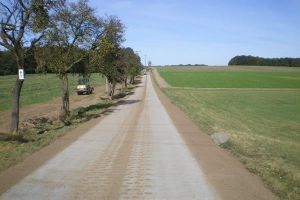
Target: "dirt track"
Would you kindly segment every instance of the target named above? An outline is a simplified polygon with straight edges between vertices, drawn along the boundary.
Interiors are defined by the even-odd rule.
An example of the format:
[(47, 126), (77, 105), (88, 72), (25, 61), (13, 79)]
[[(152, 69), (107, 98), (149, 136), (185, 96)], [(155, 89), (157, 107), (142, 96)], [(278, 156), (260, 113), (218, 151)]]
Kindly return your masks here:
[[(208, 136), (204, 134), (179, 110), (173, 105), (166, 98), (152, 83), (149, 74), (136, 90), (134, 95), (123, 101), (122, 105), (114, 108), (114, 112), (99, 121), (87, 130), (79, 130), (84, 134), (47, 162), (41, 162), (41, 166), (35, 168), (29, 174), (8, 190), (0, 198), (3, 199), (232, 199), (273, 199), (273, 195), (265, 188), (259, 178), (251, 174), (235, 159), (218, 147), (214, 145)], [(47, 155), (47, 151), (40, 151), (27, 159), (34, 163), (34, 156), (37, 158)], [(0, 184), (5, 181), (3, 177), (9, 178), (5, 173), (13, 173), (13, 168), (2, 174)], [(28, 167), (26, 161), (14, 170), (21, 170)], [(60, 139), (64, 140), (67, 136)]]
[(163, 88), (169, 88), (171, 87), (160, 75), (157, 69), (156, 68), (152, 68), (152, 71), (154, 75), (155, 79), (160, 87)]

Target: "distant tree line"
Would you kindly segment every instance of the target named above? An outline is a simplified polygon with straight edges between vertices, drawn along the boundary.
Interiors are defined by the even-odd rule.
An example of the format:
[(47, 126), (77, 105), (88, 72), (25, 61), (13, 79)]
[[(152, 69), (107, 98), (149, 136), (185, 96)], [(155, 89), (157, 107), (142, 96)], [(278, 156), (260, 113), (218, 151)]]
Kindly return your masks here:
[(163, 66), (170, 67), (179, 67), (177, 66), (183, 67), (187, 67), (196, 66), (194, 67), (201, 66), (207, 66), (209, 65), (201, 64), (180, 64), (176, 65), (165, 65)]
[(228, 65), (246, 65), (251, 66), (249, 65), (256, 66), (279, 66), (296, 67), (300, 67), (300, 58), (266, 58), (251, 56), (247, 56), (243, 55), (241, 56), (236, 56), (229, 61)]
[[(16, 66), (17, 64), (16, 59), (12, 51), (6, 50), (2, 50), (4, 51), (0, 51), (0, 76), (3, 75), (15, 75), (17, 74), (17, 70)], [(25, 56), (24, 61), (25, 65), (27, 66), (25, 69), (25, 73), (28, 74), (33, 74), (37, 72), (37, 63), (34, 57), (34, 55), (32, 51), (28, 51), (28, 54)]]
[(16, 60), (15, 58), (10, 51), (0, 51), (0, 75), (7, 75), (16, 74), (17, 72), (16, 64)]
[(206, 66), (208, 65), (202, 64), (180, 64), (177, 66)]

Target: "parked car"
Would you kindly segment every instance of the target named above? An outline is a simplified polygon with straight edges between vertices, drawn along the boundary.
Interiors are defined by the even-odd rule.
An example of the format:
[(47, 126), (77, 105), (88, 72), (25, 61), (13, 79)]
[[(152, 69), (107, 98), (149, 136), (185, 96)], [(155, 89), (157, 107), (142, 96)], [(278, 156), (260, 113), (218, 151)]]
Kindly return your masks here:
[(148, 69), (144, 69), (144, 75), (147, 75), (148, 73)]
[(94, 88), (90, 86), (89, 81), (86, 79), (79, 79), (78, 82), (78, 84), (76, 88), (76, 91), (78, 95), (87, 94), (92, 94), (94, 90)]

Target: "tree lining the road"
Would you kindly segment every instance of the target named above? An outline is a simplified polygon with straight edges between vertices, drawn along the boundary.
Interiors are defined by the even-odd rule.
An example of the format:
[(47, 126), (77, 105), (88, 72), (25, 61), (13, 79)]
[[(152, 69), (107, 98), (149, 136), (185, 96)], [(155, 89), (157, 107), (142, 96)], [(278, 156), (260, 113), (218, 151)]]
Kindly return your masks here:
[(112, 99), (115, 92), (115, 88), (117, 83), (124, 83), (125, 87), (127, 87), (127, 79), (129, 75), (135, 76), (139, 74), (135, 71), (141, 72), (142, 66), (139, 56), (135, 54), (131, 48), (122, 48), (121, 45), (125, 40), (124, 35), (125, 31), (125, 27), (122, 23), (121, 20), (114, 16), (109, 16), (105, 21), (103, 36), (95, 45), (95, 49), (93, 49), (92, 54), (92, 64), (100, 73), (104, 75), (106, 79), (109, 98)]
[[(46, 29), (47, 30), (51, 13), (53, 9), (63, 2), (55, 0), (32, 0), (28, 1), (22, 0), (12, 0), (10, 1), (0, 2), (1, 23), (0, 24), (0, 45), (14, 54), (16, 65), (16, 71), (26, 69), (25, 62), (25, 58), (28, 54), (35, 46), (44, 35)], [(19, 130), (19, 111), (20, 95), (24, 80), (17, 78), (13, 91), (12, 90), (13, 99), (10, 130), (9, 131), (12, 135), (16, 135)]]
[(88, 55), (88, 51), (93, 45), (95, 38), (98, 38), (102, 31), (102, 21), (96, 17), (92, 8), (88, 6), (87, 1), (81, 0), (77, 3), (67, 3), (62, 7), (59, 8), (56, 14), (51, 21), (49, 29), (46, 33), (45, 36), (38, 47), (40, 47), (36, 52), (36, 58), (41, 69), (46, 67), (57, 74), (62, 84), (62, 105), (60, 115), (61, 120), (67, 124), (69, 123), (70, 110), (69, 105), (69, 93), (68, 72), (77, 64), (86, 59)]
[[(27, 69), (30, 65), (37, 66), (35, 71), (42, 72), (52, 72), (57, 74), (61, 81), (62, 87), (62, 104), (61, 108), (60, 119), (68, 125), (69, 109), (69, 97), (68, 74), (73, 73), (88, 77), (91, 72), (96, 72), (100, 73), (106, 77), (110, 85), (109, 97), (113, 99), (115, 84), (124, 82), (127, 86), (127, 78), (129, 74), (135, 76), (141, 71), (142, 67), (139, 56), (130, 51), (126, 52), (122, 46), (122, 43), (125, 39), (125, 27), (119, 18), (110, 16), (105, 19), (95, 16), (95, 10), (90, 7), (87, 0), (80, 0), (77, 2), (69, 3), (64, 0), (11, 0), (4, 3), (0, 2), (1, 24), (0, 45), (6, 49), (5, 53), (6, 59), (10, 63), (6, 67), (8, 71), (10, 65), (16, 64), (14, 69), (9, 69), (15, 73), (19, 69)], [(13, 93), (13, 104), (10, 129), (9, 133), (16, 136), (19, 132), (19, 104), (21, 91), (24, 80), (17, 78), (16, 83)], [(9, 57), (11, 54), (15, 58)]]

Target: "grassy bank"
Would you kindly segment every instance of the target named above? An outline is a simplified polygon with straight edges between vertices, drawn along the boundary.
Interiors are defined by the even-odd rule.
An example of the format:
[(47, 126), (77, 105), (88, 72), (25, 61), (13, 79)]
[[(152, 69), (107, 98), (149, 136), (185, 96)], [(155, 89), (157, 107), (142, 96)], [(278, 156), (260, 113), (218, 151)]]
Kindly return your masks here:
[[(41, 74), (31, 74), (26, 76), (26, 79), (23, 86), (21, 94), (21, 107), (27, 105), (46, 102), (54, 98), (61, 96), (61, 84), (59, 78), (54, 74), (49, 74), (45, 75)], [(0, 76), (0, 111), (7, 110), (11, 108), (11, 92), (14, 86), (16, 80), (16, 76)], [(92, 74), (90, 82), (93, 87), (95, 87), (104, 84), (104, 79), (98, 74)], [(78, 80), (78, 76), (69, 75), (69, 83), (70, 93), (74, 93)]]
[(110, 112), (107, 108), (118, 104), (120, 100), (127, 95), (131, 94), (132, 87), (117, 95), (115, 100), (103, 100), (96, 104), (86, 107), (82, 107), (72, 110), (70, 119), (71, 125), (67, 126), (62, 123), (59, 119), (55, 118), (47, 118), (43, 117), (27, 120), (27, 125), (24, 129), (21, 137), (12, 137), (4, 135), (0, 135), (0, 172), (17, 163), (21, 161), (26, 157), (36, 151), (48, 145), (55, 140), (60, 137), (64, 135), (71, 130), (77, 127), (82, 123), (101, 116)]
[[(230, 140), (223, 147), (228, 149), (242, 161), (250, 171), (260, 175), (269, 188), (282, 199), (300, 199), (300, 159), (299, 155), (300, 149), (300, 89), (265, 89), (261, 90), (262, 85), (254, 83), (257, 80), (263, 81), (262, 76), (266, 78), (266, 84), (272, 88), (292, 88), (298, 84), (292, 81), (280, 81), (273, 85), (274, 71), (252, 71), (249, 69), (244, 72), (234, 70), (225, 72), (230, 74), (231, 78), (238, 76), (235, 88), (242, 88), (249, 84), (248, 87), (255, 89), (222, 89), (228, 80), (227, 77), (222, 70), (193, 69), (194, 76), (197, 77), (191, 85), (187, 86), (185, 82), (175, 82), (177, 87), (195, 87), (193, 88), (174, 88), (164, 89), (164, 92), (202, 128), (210, 134), (217, 132), (227, 132), (230, 136)], [(180, 81), (185, 79), (186, 74), (191, 72), (183, 69), (175, 69), (173, 73), (171, 69), (165, 69), (160, 72), (170, 84), (174, 85), (171, 80), (175, 81), (178, 76)], [(285, 76), (294, 77), (295, 72), (287, 72), (282, 69), (275, 77)], [(209, 80), (204, 83), (201, 79), (208, 76), (215, 81)], [(216, 87), (221, 89), (201, 89), (201, 87), (210, 88)], [(244, 77), (250, 77), (254, 82), (249, 83), (249, 79)], [(256, 73), (266, 73), (261, 76)], [(247, 73), (245, 74), (240, 74), (236, 72)], [(218, 84), (215, 83), (219, 80)]]

